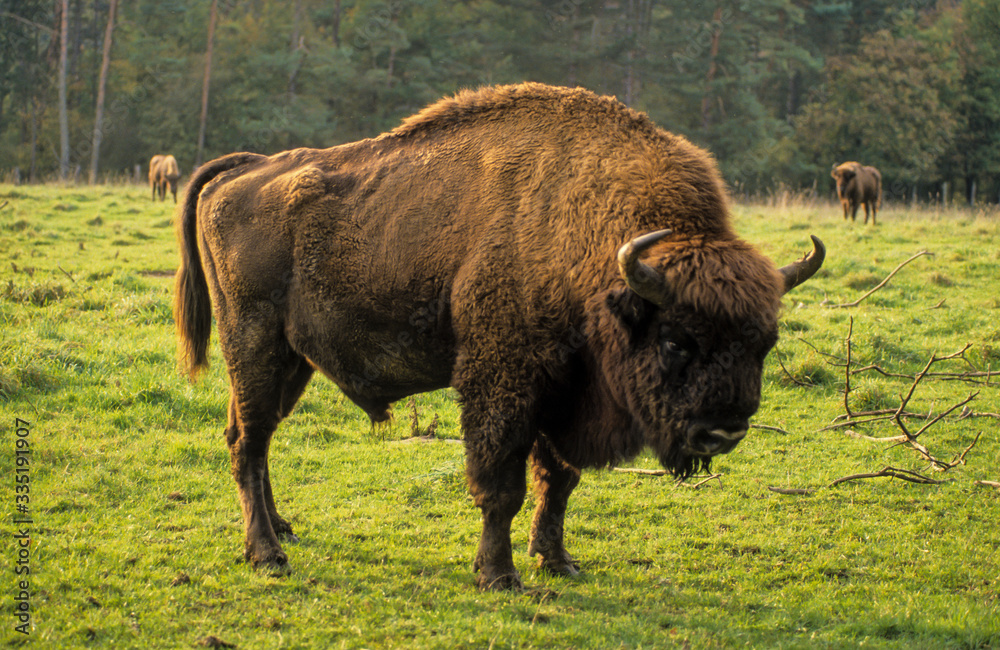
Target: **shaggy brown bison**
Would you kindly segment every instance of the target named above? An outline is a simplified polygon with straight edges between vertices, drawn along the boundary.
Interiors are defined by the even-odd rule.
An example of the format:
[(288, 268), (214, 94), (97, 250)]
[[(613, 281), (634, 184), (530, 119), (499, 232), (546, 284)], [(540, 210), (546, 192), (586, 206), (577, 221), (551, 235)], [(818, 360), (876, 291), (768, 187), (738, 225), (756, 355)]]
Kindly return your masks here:
[(155, 155), (151, 160), (149, 166), (149, 181), (152, 188), (152, 198), (155, 202), (158, 193), (161, 200), (165, 200), (165, 195), (168, 184), (176, 204), (177, 184), (180, 174), (179, 167), (173, 155)]
[(877, 212), (881, 203), (882, 186), (880, 173), (876, 168), (869, 166), (863, 166), (859, 163), (851, 161), (835, 166), (831, 173), (836, 182), (837, 193), (843, 208), (845, 221), (849, 212), (852, 221), (856, 220), (856, 216), (859, 206), (863, 203), (865, 211), (865, 223), (867, 225), (870, 211), (873, 226), (876, 222)]
[(529, 551), (551, 572), (576, 575), (579, 566), (563, 545), (563, 515), (582, 468), (619, 464), (651, 446), (664, 466), (678, 476), (689, 475), (742, 440), (760, 400), (762, 363), (776, 340), (780, 297), (819, 269), (825, 252), (819, 240), (809, 257), (780, 269), (734, 234), (721, 178), (710, 155), (617, 102), (582, 90), (528, 84), (471, 90), (441, 100), (379, 137), (323, 150), (299, 149), (268, 156), (238, 152), (200, 167), (186, 188), (178, 223), (182, 262), (177, 276), (175, 311), (186, 369), (193, 375), (206, 364), (213, 306), (232, 389), (226, 435), (246, 527), (245, 557), (254, 564), (285, 570), (288, 560), (278, 541), (293, 529), (275, 508), (268, 468), (269, 440), (318, 368), (374, 421), (387, 420), (391, 402), (415, 393), (452, 385), (460, 397), (468, 483), (484, 522), (474, 565), (481, 588), (520, 588), (512, 556), (510, 527), (526, 496), (525, 468), (530, 459), (537, 502)]

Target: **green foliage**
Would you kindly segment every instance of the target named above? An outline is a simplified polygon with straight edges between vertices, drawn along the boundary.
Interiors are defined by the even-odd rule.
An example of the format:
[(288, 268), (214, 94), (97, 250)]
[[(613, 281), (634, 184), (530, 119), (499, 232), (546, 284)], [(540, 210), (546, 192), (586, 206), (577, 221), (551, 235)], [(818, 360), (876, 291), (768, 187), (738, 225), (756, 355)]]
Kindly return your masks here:
[[(298, 146), (325, 147), (379, 134), (433, 100), (464, 87), (529, 80), (589, 87), (647, 112), (659, 123), (706, 146), (716, 155), (727, 181), (742, 194), (759, 196), (778, 189), (808, 187), (823, 194), (831, 192), (830, 163), (853, 159), (882, 168), (887, 199), (934, 198), (949, 181), (952, 198), (977, 191), (992, 203), (1000, 186), (1000, 0), (967, 0), (957, 3), (824, 2), (798, 3), (787, 0), (727, 0), (708, 5), (667, 0), (519, 0), (515, 2), (419, 0), (221, 0), (213, 54), (206, 143), (208, 158), (244, 149), (268, 154)], [(139, 0), (121, 5), (115, 30), (100, 167), (107, 178), (130, 176), (156, 153), (173, 152), (187, 174), (195, 162), (210, 2)], [(0, 2), (0, 64), (0, 173), (40, 180), (54, 173), (59, 140), (56, 109), (55, 2)], [(72, 167), (88, 165), (106, 3), (71, 3), (69, 98)]]
[[(282, 579), (255, 572), (241, 562), (243, 529), (222, 432), (227, 416), (226, 369), (215, 346), (208, 375), (192, 386), (178, 374), (169, 306), (177, 254), (169, 221), (172, 205), (151, 202), (144, 187), (0, 187), (0, 290), (0, 333), (0, 474), (13, 477), (12, 424), (18, 416), (31, 422), (32, 490), (31, 603), (35, 626), (27, 640), (6, 624), (2, 638), (11, 647), (201, 647), (210, 636), (241, 647), (451, 648), (778, 647), (986, 648), (1000, 645), (995, 525), (1000, 513), (1000, 492), (973, 486), (976, 479), (998, 480), (1000, 449), (990, 418), (945, 419), (920, 439), (949, 458), (982, 430), (982, 439), (946, 484), (925, 487), (881, 479), (822, 488), (837, 477), (892, 466), (925, 470), (911, 452), (823, 430), (843, 408), (845, 338), (853, 315), (853, 362), (913, 375), (933, 353), (974, 347), (949, 370), (996, 368), (999, 334), (994, 286), (999, 236), (996, 215), (888, 209), (878, 228), (845, 225), (837, 208), (805, 204), (737, 206), (736, 229), (780, 264), (799, 257), (815, 232), (829, 247), (823, 271), (786, 298), (780, 342), (766, 362), (762, 404), (753, 422), (780, 430), (754, 429), (736, 451), (714, 462), (722, 477), (693, 490), (661, 477), (588, 470), (570, 502), (566, 541), (585, 569), (579, 579), (560, 579), (538, 572), (526, 554), (531, 496), (514, 523), (515, 561), (529, 587), (521, 594), (481, 594), (473, 586), (471, 560), (479, 536), (479, 517), (465, 486), (458, 406), (451, 390), (415, 397), (420, 434), (438, 417), (434, 441), (410, 441), (412, 406), (397, 403), (389, 428), (377, 431), (331, 382), (317, 376), (273, 441), (270, 458), (278, 506), (302, 539), (287, 547), (295, 573)], [(895, 406), (910, 380), (863, 373), (852, 380), (851, 409)], [(910, 409), (935, 413), (967, 396), (973, 387), (938, 380), (920, 387)], [(851, 301), (871, 286), (853, 286), (851, 272), (880, 278), (923, 246), (936, 254), (916, 260), (868, 300), (848, 311), (826, 305)], [(995, 381), (969, 405), (974, 412), (1000, 412)], [(874, 422), (858, 432), (880, 438), (897, 434), (891, 422)], [(774, 494), (767, 486), (821, 488), (809, 497)], [(788, 380), (778, 355), (794, 377), (814, 379), (808, 387)], [(635, 466), (655, 469), (654, 458), (642, 456)], [(933, 272), (955, 284), (927, 281)]]

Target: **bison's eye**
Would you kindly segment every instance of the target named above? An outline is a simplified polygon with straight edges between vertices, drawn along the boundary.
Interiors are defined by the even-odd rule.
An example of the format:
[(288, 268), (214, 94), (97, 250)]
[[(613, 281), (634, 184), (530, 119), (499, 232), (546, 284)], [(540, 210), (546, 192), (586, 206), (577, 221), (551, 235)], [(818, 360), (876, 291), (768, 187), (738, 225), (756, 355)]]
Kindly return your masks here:
[(674, 338), (662, 338), (660, 344), (659, 363), (665, 379), (670, 383), (682, 383), (685, 378), (685, 372), (693, 355), (693, 348), (682, 339)]
[(691, 350), (677, 341), (671, 339), (667, 339), (662, 342), (661, 347), (664, 354), (666, 355), (679, 357), (683, 359), (688, 359), (691, 355)]

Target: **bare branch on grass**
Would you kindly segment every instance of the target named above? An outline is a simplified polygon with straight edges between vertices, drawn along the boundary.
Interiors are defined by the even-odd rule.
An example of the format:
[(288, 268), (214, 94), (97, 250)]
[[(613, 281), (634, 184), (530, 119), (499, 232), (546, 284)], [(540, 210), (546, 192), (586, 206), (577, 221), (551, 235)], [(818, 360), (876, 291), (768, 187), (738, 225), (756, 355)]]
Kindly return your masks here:
[(61, 267), (61, 265), (57, 265), (58, 270), (68, 277), (71, 282), (76, 283), (76, 281), (70, 273)]
[(751, 424), (749, 428), (759, 429), (777, 432), (788, 435), (792, 433), (777, 427), (767, 425), (755, 424)]
[(850, 382), (851, 374), (850, 370), (851, 362), (853, 325), (854, 321), (852, 315), (849, 321), (849, 329), (846, 341), (846, 352), (847, 356), (845, 370), (844, 406), (848, 419), (853, 417), (849, 404), (849, 397), (851, 390)]
[[(612, 468), (616, 472), (636, 474), (642, 476), (646, 476), (659, 477), (668, 475), (670, 471), (662, 469), (624, 468)], [(704, 476), (693, 476), (692, 479), (701, 479), (694, 483), (689, 483), (685, 481), (677, 481), (678, 485), (694, 489), (698, 489), (713, 480), (718, 480), (721, 486), (721, 479), (724, 474), (711, 474)]]
[(723, 474), (719, 474), (713, 474), (703, 477), (691, 477), (694, 478), (701, 478), (701, 480), (696, 483), (679, 482), (680, 485), (694, 489), (698, 489), (709, 482), (714, 480), (718, 480), (721, 487), (721, 479)]
[(942, 484), (954, 479), (937, 480), (923, 475), (913, 471), (887, 466), (877, 472), (855, 474), (839, 478), (832, 482), (826, 487), (832, 487), (849, 481), (884, 477), (893, 478), (897, 478), (909, 482), (920, 484)]
[[(929, 378), (948, 378), (967, 377), (972, 373), (931, 373), (932, 366), (943, 361), (961, 359), (971, 366), (971, 362), (965, 356), (972, 344), (967, 344), (956, 352), (940, 356), (934, 352), (920, 372), (912, 376), (888, 372), (877, 366), (871, 365), (861, 369), (852, 369), (853, 316), (850, 320), (848, 335), (845, 340), (847, 357), (844, 366), (845, 385), (844, 394), (844, 414), (835, 418), (840, 421), (819, 430), (823, 431), (861, 425), (891, 419), (902, 434), (886, 437), (874, 437), (858, 433), (852, 429), (847, 429), (846, 433), (853, 437), (877, 443), (892, 443), (906, 446), (914, 451), (936, 471), (943, 472), (966, 463), (966, 456), (979, 441), (982, 432), (977, 433), (974, 440), (963, 450), (949, 461), (942, 460), (917, 439), (933, 426), (958, 409), (962, 409), (959, 419), (973, 415), (967, 405), (977, 397), (979, 393), (974, 392), (935, 415), (931, 413), (923, 415), (906, 410), (921, 383)], [(910, 386), (896, 408), (854, 413), (850, 408), (851, 376), (866, 370), (875, 370), (886, 376), (911, 379)], [(921, 484), (936, 484), (942, 482), (912, 471), (887, 466), (878, 472), (857, 474), (835, 480), (830, 487), (846, 481), (885, 477), (895, 478)], [(912, 432), (906, 422), (907, 418), (927, 420), (918, 430)], [(987, 371), (985, 376), (987, 383), (993, 371)]]
[(650, 476), (663, 476), (669, 474), (668, 470), (660, 469), (625, 468), (621, 468), (615, 467), (613, 471), (624, 473), (631, 473)]
[(782, 370), (789, 379), (795, 384), (802, 387), (810, 387), (813, 385), (807, 382), (803, 382), (794, 377), (790, 371), (786, 368), (783, 362), (779, 349), (775, 348), (775, 352), (780, 366)]
[(850, 303), (838, 304), (833, 304), (827, 305), (831, 308), (845, 308), (856, 307), (864, 300), (886, 285), (893, 276), (906, 265), (917, 258), (926, 255), (932, 255), (934, 254), (926, 250), (922, 250), (909, 258), (900, 264), (880, 283), (856, 300)]
[(789, 495), (810, 495), (814, 493), (816, 489), (792, 488), (783, 488), (772, 486), (768, 486), (767, 489), (778, 494)]
[(1000, 482), (984, 480), (978, 480), (974, 481), (974, 485), (984, 487), (988, 487), (995, 488), (1000, 491)]

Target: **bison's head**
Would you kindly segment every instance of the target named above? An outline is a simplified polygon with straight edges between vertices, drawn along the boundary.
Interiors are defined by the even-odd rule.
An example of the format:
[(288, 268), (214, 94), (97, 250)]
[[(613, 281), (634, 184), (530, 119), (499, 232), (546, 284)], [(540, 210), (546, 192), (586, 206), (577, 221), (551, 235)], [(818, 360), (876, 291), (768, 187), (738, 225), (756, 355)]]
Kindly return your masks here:
[(824, 245), (813, 236), (815, 250), (800, 262), (778, 269), (746, 243), (736, 239), (665, 241), (649, 265), (638, 259), (644, 250), (671, 233), (665, 230), (634, 239), (619, 250), (618, 262), (627, 287), (607, 294), (604, 331), (611, 334), (610, 349), (606, 348), (602, 361), (603, 370), (622, 407), (629, 411), (634, 424), (665, 467), (678, 476), (686, 476), (707, 465), (712, 456), (731, 451), (748, 432), (749, 419), (759, 407), (763, 362), (777, 338), (777, 316), (782, 294), (812, 276), (823, 262)]
[(831, 177), (835, 179), (838, 196), (843, 196), (843, 189), (851, 179), (857, 175), (862, 166), (857, 162), (852, 161), (837, 165), (835, 164), (831, 172)]

